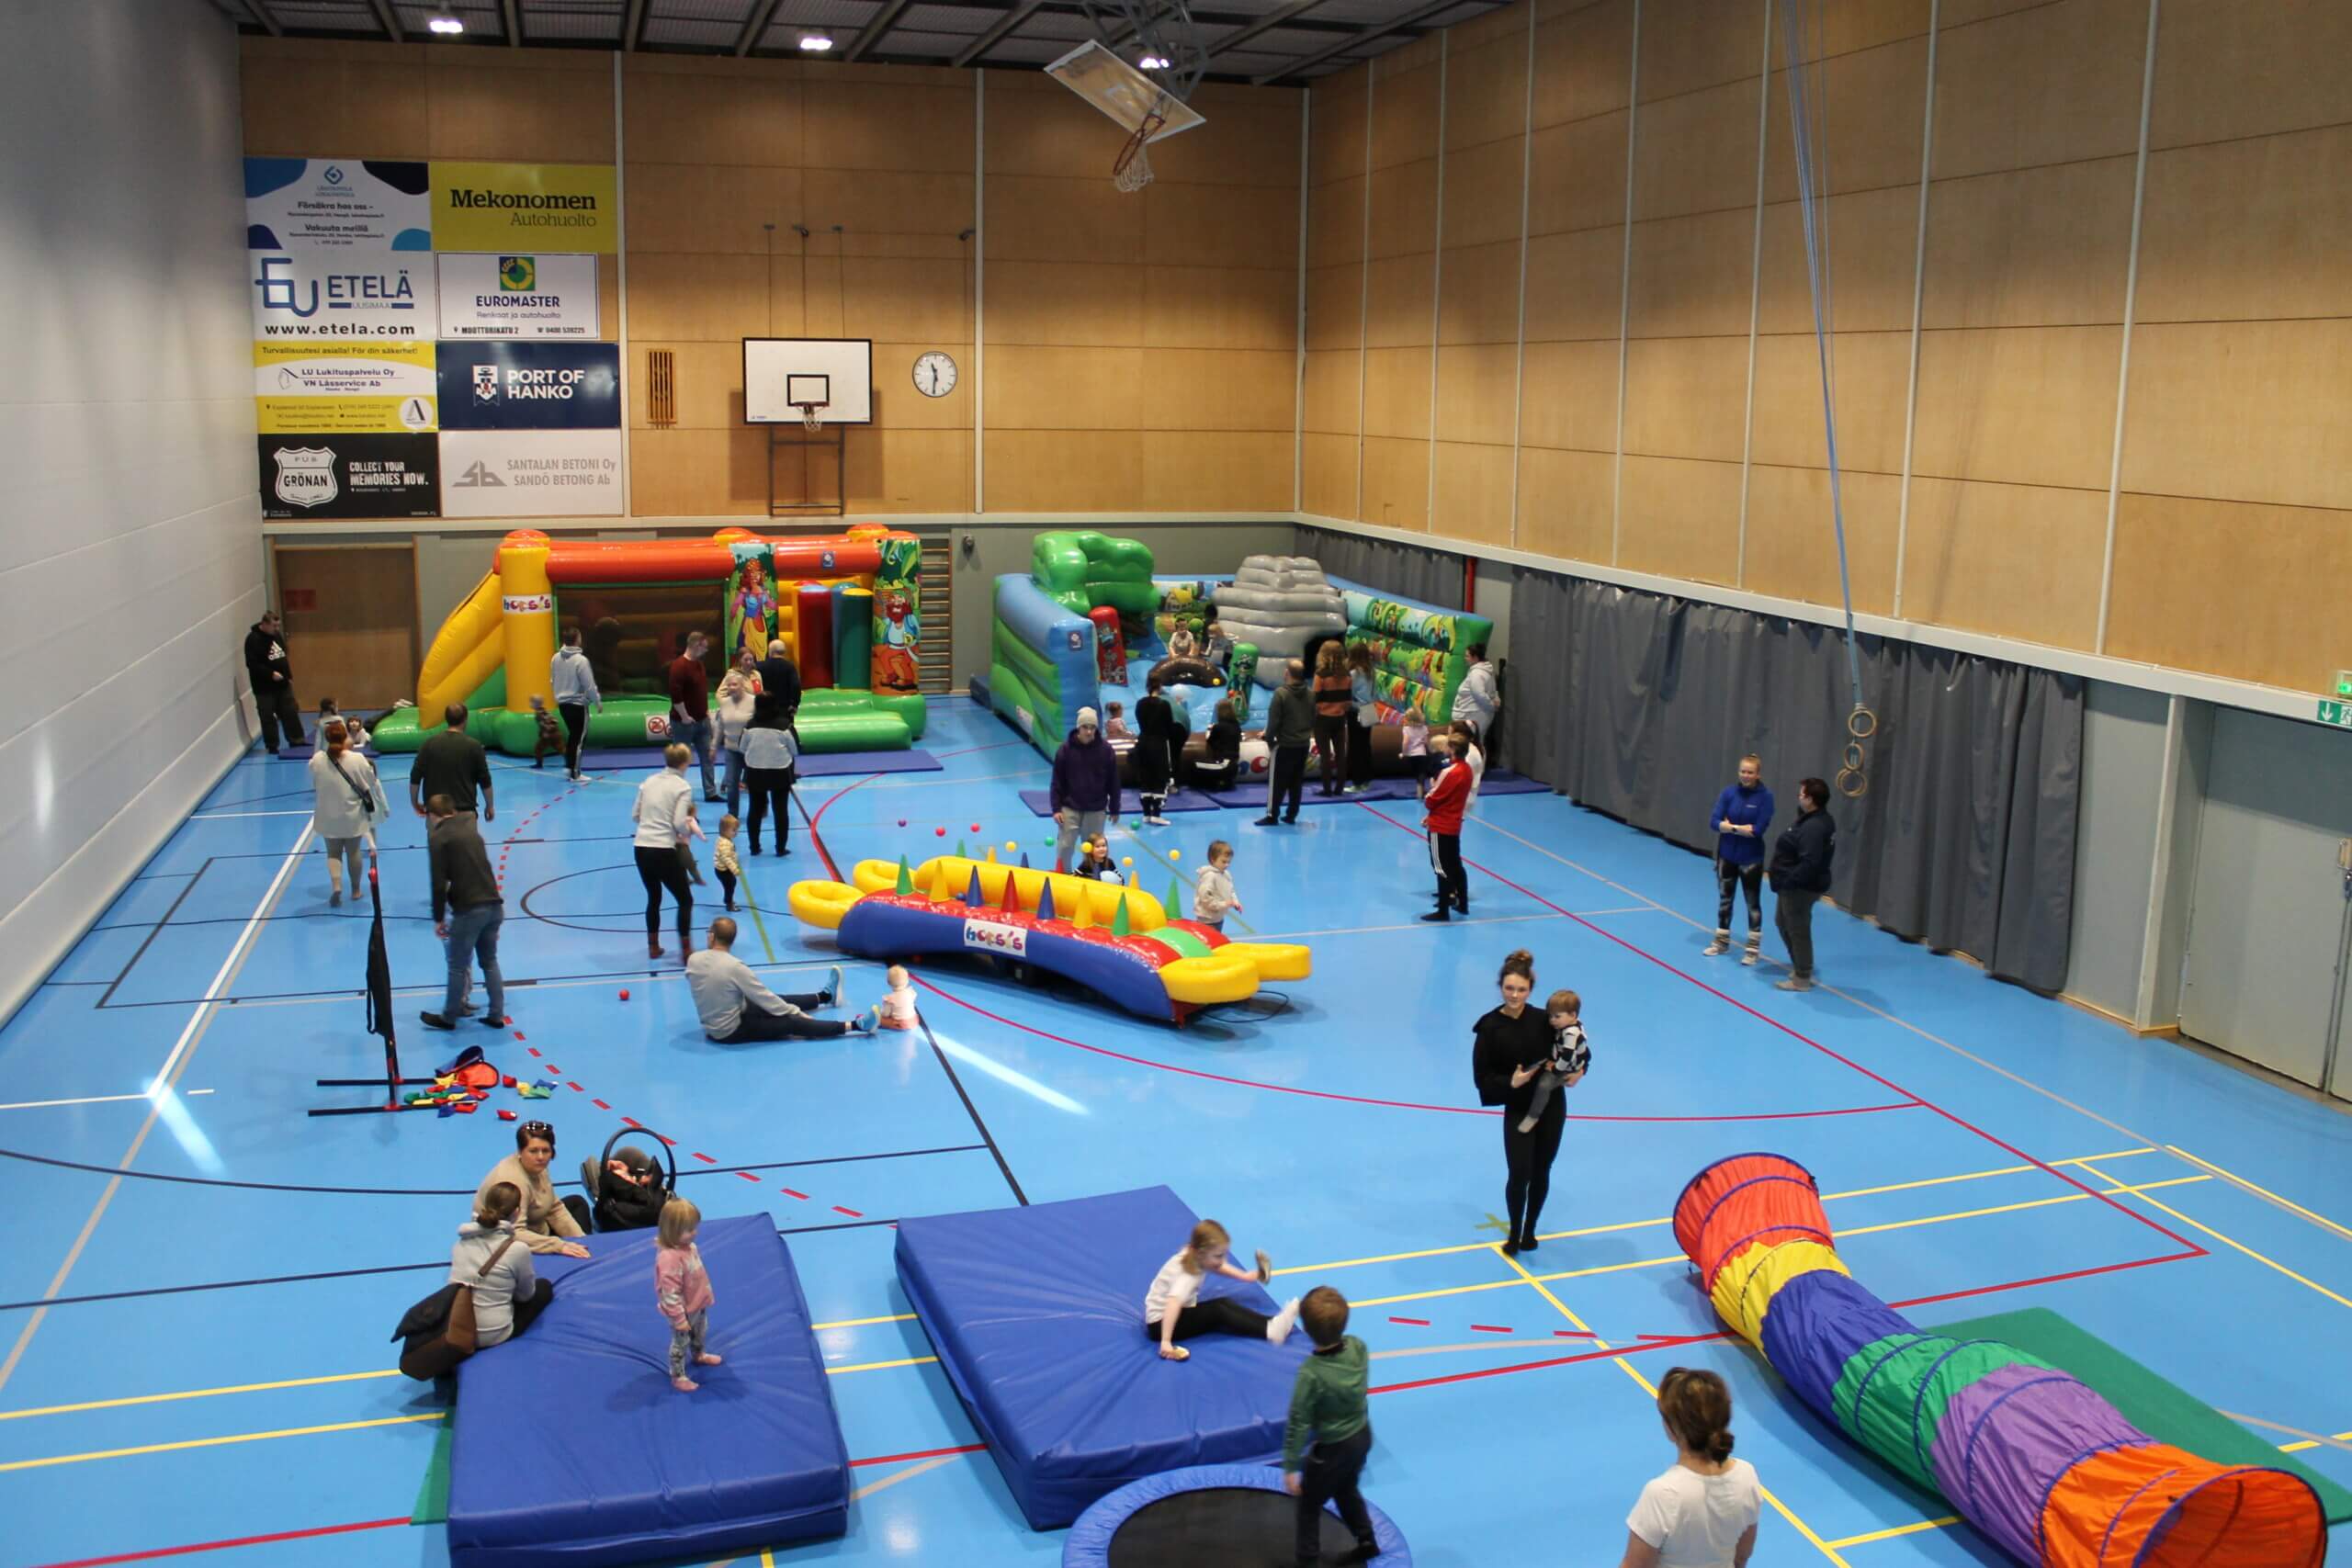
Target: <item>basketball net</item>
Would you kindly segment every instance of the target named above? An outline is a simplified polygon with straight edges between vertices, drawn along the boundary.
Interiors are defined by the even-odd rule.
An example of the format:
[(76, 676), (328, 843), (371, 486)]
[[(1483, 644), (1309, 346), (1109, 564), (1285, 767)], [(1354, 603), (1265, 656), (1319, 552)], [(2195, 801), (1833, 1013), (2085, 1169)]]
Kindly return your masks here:
[(806, 431), (812, 434), (820, 431), (823, 423), (822, 412), (826, 405), (816, 403), (798, 404), (801, 413), (801, 422)]
[(1165, 123), (1165, 116), (1156, 110), (1145, 118), (1127, 141), (1114, 165), (1114, 187), (1124, 193), (1134, 193), (1151, 184), (1154, 177), (1148, 152), (1148, 143)]

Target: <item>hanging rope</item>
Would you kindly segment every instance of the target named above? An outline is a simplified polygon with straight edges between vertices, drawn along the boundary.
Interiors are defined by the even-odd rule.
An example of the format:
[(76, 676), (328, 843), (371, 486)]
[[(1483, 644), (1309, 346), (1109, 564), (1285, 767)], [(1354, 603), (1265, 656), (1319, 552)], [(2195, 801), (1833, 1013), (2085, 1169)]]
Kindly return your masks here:
[[(1813, 78), (1826, 51), (1822, 45), (1818, 0), (1781, 0), (1784, 51), (1787, 59), (1790, 115), (1823, 400), (1826, 453), (1841, 592), (1851, 707), (1847, 717), (1848, 739), (1837, 781), (1839, 791), (1853, 799), (1868, 789), (1867, 759), (1863, 743), (1876, 732), (1877, 716), (1864, 702), (1845, 529), (1835, 406), (1836, 376), (1827, 207), (1828, 172), (1825, 96), (1816, 91)], [(1816, 199), (1816, 169), (1822, 197)]]

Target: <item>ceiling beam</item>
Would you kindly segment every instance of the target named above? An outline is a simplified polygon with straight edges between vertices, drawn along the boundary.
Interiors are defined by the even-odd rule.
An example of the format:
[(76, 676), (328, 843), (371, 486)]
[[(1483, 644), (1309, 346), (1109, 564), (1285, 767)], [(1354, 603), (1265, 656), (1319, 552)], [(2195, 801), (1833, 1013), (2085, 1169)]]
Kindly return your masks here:
[(510, 48), (521, 48), (524, 42), (520, 22), (518, 0), (503, 0), (503, 18), (506, 42)]
[(737, 58), (750, 54), (767, 30), (781, 0), (758, 0), (730, 52)]
[(1327, 2), (1327, 0), (1293, 0), (1290, 4), (1234, 32), (1228, 34), (1205, 49), (1205, 56), (1211, 58), (1238, 46), (1272, 28), (1290, 23), (1306, 13)]
[(245, 9), (271, 37), (283, 37), (283, 27), (263, 0), (242, 0)]
[(1293, 77), (1308, 69), (1359, 46), (1390, 35), (1463, 4), (1464, 0), (1430, 0), (1408, 12), (1386, 21), (1371, 25), (1326, 48), (1293, 60), (1283, 69), (1253, 79), (1253, 85), (1264, 85)]
[(396, 43), (406, 41), (404, 31), (390, 0), (370, 0), (371, 7), (390, 40)]
[(624, 52), (635, 52), (639, 48), (647, 9), (647, 0), (628, 0), (628, 6), (624, 19), (620, 45)]
[(1045, 0), (1020, 0), (950, 61), (951, 66), (959, 67), (970, 65), (1023, 24), (1043, 6)]
[(858, 33), (842, 56), (844, 62), (856, 62), (872, 49), (895, 24), (910, 0), (888, 0)]

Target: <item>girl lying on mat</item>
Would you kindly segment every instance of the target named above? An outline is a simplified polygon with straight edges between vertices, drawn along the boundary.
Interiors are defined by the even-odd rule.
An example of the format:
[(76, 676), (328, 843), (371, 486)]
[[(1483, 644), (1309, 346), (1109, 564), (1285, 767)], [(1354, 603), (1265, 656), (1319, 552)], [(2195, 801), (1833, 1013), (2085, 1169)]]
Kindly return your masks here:
[(1229, 1299), (1200, 1300), (1200, 1287), (1208, 1271), (1262, 1284), (1272, 1279), (1271, 1260), (1262, 1249), (1255, 1253), (1256, 1272), (1242, 1269), (1229, 1263), (1230, 1236), (1223, 1226), (1213, 1220), (1200, 1220), (1193, 1227), (1188, 1244), (1159, 1270), (1146, 1297), (1144, 1314), (1147, 1332), (1159, 1339), (1161, 1358), (1182, 1361), (1191, 1354), (1176, 1341), (1210, 1332), (1264, 1337), (1274, 1345), (1285, 1341), (1296, 1320), (1301, 1303), (1293, 1297), (1271, 1318)]

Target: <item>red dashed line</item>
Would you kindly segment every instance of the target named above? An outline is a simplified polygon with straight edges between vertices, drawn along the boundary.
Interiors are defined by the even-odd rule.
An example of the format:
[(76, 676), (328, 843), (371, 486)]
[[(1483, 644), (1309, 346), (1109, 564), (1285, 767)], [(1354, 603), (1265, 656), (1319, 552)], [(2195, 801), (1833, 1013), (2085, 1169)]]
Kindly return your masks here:
[(700, 1160), (707, 1164), (718, 1164), (714, 1157), (697, 1151), (694, 1153), (693, 1157)]
[(1430, 1326), (1430, 1320), (1395, 1316), (1391, 1315), (1388, 1319), (1389, 1323), (1415, 1326)]
[(636, 1130), (643, 1130), (642, 1125), (633, 1118), (624, 1115), (622, 1119), (626, 1125)]
[(667, 1146), (675, 1146), (675, 1140), (656, 1133), (657, 1139)]
[(575, 1082), (567, 1082), (567, 1087), (577, 1092), (585, 1092), (582, 1086)]
[[(522, 1031), (514, 1031), (514, 1037), (519, 1042), (524, 1041), (526, 1037)], [(534, 1055), (538, 1055), (535, 1048), (530, 1052)]]
[(592, 1099), (592, 1103), (600, 1110), (607, 1111), (611, 1109), (608, 1103), (599, 1099)]
[[(536, 1058), (541, 1057), (542, 1053), (536, 1047), (526, 1047), (528, 1055)], [(520, 1035), (516, 1036), (519, 1040)]]
[[(1588, 1331), (1556, 1330), (1552, 1331), (1554, 1337), (1568, 1338), (1597, 1338), (1597, 1335)], [(1667, 1337), (1653, 1337), (1645, 1336), (1642, 1337), (1656, 1337), (1662, 1338)]]
[(747, 1172), (737, 1172), (740, 1178), (756, 1184), (760, 1182), (760, 1177), (754, 1173)]
[(832, 1205), (832, 1211), (854, 1218), (863, 1218), (864, 1216), (861, 1212), (851, 1209), (839, 1205)]
[(1509, 1335), (1516, 1332), (1511, 1327), (1475, 1324), (1469, 1325), (1473, 1331), (1494, 1333)]
[(808, 1195), (788, 1188), (781, 1188), (779, 1190), (799, 1201), (808, 1201)]

